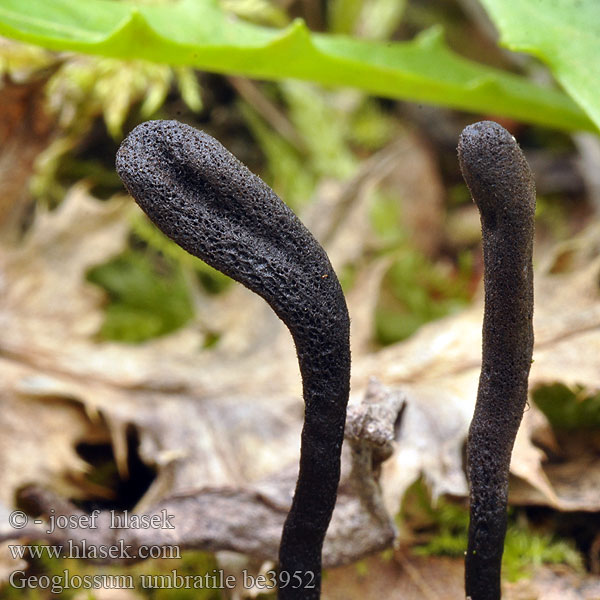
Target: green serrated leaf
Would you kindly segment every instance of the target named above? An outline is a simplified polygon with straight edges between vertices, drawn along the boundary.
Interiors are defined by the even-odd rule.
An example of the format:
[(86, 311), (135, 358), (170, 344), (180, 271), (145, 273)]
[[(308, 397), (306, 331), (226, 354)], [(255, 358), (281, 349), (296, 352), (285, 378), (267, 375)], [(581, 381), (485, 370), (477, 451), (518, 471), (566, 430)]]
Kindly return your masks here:
[(503, 0), (481, 0), (501, 32), (501, 43), (512, 50), (526, 52), (539, 58), (548, 65), (559, 82), (600, 128), (600, 63), (597, 58), (600, 53), (600, 2), (596, 0), (519, 0), (519, 2), (507, 2)]
[(583, 129), (596, 131), (596, 127), (579, 107), (562, 92), (535, 84), (523, 78), (464, 59), (447, 48), (438, 29), (431, 30), (413, 41), (390, 43), (356, 39), (341, 35), (311, 33), (302, 21), (297, 20), (284, 29), (267, 28), (236, 20), (225, 14), (213, 0), (184, 0), (166, 5), (142, 6), (108, 0), (88, 0), (77, 3), (67, 0), (0, 0), (0, 34), (57, 50), (70, 50), (125, 59), (137, 58), (174, 65), (186, 65), (213, 72), (238, 74), (261, 79), (297, 78), (329, 85), (356, 87), (376, 95), (444, 105), (464, 110), (507, 116), (524, 121), (567, 130)]

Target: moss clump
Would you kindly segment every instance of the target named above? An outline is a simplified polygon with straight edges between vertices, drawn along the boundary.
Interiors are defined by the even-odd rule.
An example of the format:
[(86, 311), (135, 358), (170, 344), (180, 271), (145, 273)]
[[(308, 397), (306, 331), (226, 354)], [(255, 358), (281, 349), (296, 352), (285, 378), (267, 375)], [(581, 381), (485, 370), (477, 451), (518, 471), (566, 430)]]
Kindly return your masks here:
[(529, 576), (534, 569), (544, 564), (565, 564), (578, 571), (583, 570), (583, 559), (571, 541), (561, 539), (550, 533), (533, 531), (528, 525), (523, 526), (513, 522), (508, 527), (504, 549), (503, 562), (503, 577), (510, 581), (515, 581)]
[(554, 384), (537, 388), (532, 395), (535, 403), (546, 416), (554, 428), (565, 429), (592, 428), (600, 426), (600, 394), (589, 394), (582, 386), (573, 389), (561, 384)]
[(174, 331), (193, 317), (193, 307), (183, 272), (180, 266), (152, 251), (127, 250), (116, 258), (89, 271), (88, 280), (104, 288), (109, 296), (109, 302), (106, 308), (105, 319), (100, 331), (100, 336), (104, 339), (136, 343)]
[(434, 260), (415, 247), (414, 242), (406, 231), (405, 226), (397, 198), (381, 193), (376, 196), (371, 213), (371, 223), (381, 245), (381, 253), (391, 256), (391, 265), (383, 280), (375, 317), (376, 336), (379, 343), (390, 344), (408, 338), (424, 324), (459, 311), (467, 305), (472, 295), (473, 261), (470, 252), (464, 252), (452, 260)]
[[(427, 489), (420, 479), (407, 492), (399, 518), (401, 525), (405, 530), (409, 526), (415, 535), (416, 543), (412, 551), (419, 556), (440, 556), (463, 557), (467, 547), (467, 537), (469, 516), (467, 508), (461, 504), (441, 497), (433, 507)], [(523, 519), (518, 518), (516, 511), (510, 511), (509, 522), (505, 543), (502, 566), (503, 577), (509, 581), (515, 581), (529, 576), (533, 570), (543, 564), (565, 564), (578, 571), (583, 570), (583, 558), (570, 540), (562, 539), (548, 532), (535, 530)]]

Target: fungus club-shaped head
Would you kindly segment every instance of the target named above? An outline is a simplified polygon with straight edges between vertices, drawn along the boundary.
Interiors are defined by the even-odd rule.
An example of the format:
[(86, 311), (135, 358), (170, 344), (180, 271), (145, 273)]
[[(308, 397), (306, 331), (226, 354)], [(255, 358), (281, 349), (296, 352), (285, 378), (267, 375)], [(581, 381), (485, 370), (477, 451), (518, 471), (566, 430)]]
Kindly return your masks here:
[(490, 121), (482, 121), (466, 127), (460, 136), (458, 149), (459, 161), (463, 176), (484, 219), (491, 219), (500, 211), (504, 211), (508, 217), (517, 221), (524, 218), (528, 223), (531, 219), (531, 212), (535, 207), (535, 188), (532, 175), (528, 164), (514, 137), (505, 129), (497, 123)]
[[(300, 587), (287, 586), (279, 591), (279, 598), (310, 600), (319, 596), (322, 543), (335, 503), (340, 470), (340, 458), (349, 388), (349, 318), (341, 288), (325, 252), (294, 214), (261, 179), (253, 174), (218, 142), (206, 134), (176, 121), (151, 121), (139, 125), (123, 142), (117, 154), (117, 170), (127, 189), (142, 209), (161, 230), (183, 248), (262, 296), (289, 328), (296, 346), (303, 382), (303, 393), (306, 406), (298, 481), (293, 502), (284, 527), (280, 550), (281, 571), (305, 573)], [(305, 589), (303, 584), (316, 584), (314, 588)]]

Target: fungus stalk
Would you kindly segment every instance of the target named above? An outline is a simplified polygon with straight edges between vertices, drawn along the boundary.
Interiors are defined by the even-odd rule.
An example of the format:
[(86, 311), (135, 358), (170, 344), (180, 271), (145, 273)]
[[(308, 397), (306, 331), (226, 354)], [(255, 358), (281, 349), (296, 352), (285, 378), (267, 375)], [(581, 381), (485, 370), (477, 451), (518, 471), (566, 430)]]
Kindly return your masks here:
[(495, 122), (485, 121), (466, 127), (460, 137), (458, 152), (462, 174), (480, 211), (483, 241), (485, 297), (482, 364), (476, 406), (467, 441), (467, 473), (470, 486), (470, 520), (465, 570), (466, 595), (473, 600), (498, 600), (501, 594), (500, 571), (507, 520), (508, 481), (511, 453), (527, 400), (528, 381), (533, 349), (533, 276), (532, 257), (535, 203), (535, 188), (531, 172), (523, 154), (513, 136)]
[(261, 179), (254, 175), (219, 143), (208, 135), (176, 121), (151, 121), (139, 125), (123, 142), (117, 154), (116, 168), (127, 189), (142, 209), (162, 231), (184, 249), (241, 283), (264, 298), (289, 329), (295, 344), (302, 378), (306, 415), (302, 432), (299, 474), (291, 508), (284, 525), (279, 554), (279, 598), (311, 600), (320, 597), (322, 543), (335, 505), (340, 474), (340, 459), (349, 390), (350, 359), (349, 340), (349, 318), (341, 287), (325, 252), (294, 214)]

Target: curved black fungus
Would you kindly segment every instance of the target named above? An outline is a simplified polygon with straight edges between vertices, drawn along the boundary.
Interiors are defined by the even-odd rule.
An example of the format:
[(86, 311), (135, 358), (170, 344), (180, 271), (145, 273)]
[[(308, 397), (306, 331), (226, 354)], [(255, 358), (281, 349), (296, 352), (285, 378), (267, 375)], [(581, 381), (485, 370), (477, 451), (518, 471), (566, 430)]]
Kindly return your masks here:
[[(137, 126), (123, 142), (117, 153), (116, 168), (127, 189), (147, 215), (165, 234), (186, 250), (244, 285), (264, 298), (288, 327), (295, 343), (302, 377), (305, 408), (299, 475), (292, 506), (284, 525), (279, 558), (281, 581), (291, 581), (287, 586), (280, 585), (279, 598), (311, 600), (320, 597), (322, 543), (335, 505), (340, 472), (340, 459), (349, 390), (350, 357), (349, 342), (349, 317), (341, 287), (325, 252), (294, 214), (261, 179), (254, 175), (218, 142), (208, 135), (176, 121), (150, 121)], [(292, 577), (298, 573), (303, 584), (298, 588), (299, 580)]]
[(533, 349), (533, 274), (532, 259), (535, 201), (535, 188), (531, 171), (514, 137), (497, 123), (485, 121), (466, 127), (460, 137), (458, 152), (461, 171), (481, 214), (484, 261), (485, 307), (484, 311), (482, 368), (476, 405), (467, 443), (467, 473), (470, 485), (470, 521), (465, 570), (466, 595), (473, 600), (495, 600), (501, 598), (500, 573), (505, 532), (510, 459), (516, 435), (527, 400), (528, 379)]

